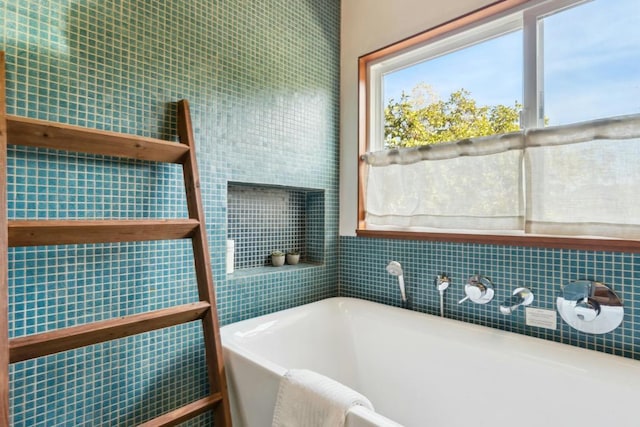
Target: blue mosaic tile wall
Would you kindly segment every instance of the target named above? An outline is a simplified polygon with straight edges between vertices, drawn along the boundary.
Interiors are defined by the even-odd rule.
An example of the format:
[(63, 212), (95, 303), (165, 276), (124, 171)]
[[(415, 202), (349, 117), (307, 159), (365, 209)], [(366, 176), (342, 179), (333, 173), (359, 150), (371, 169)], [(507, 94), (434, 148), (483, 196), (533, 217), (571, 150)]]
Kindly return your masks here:
[[(124, 0), (0, 0), (0, 44), (7, 58), (7, 113), (176, 141), (175, 101), (184, 98), (190, 100), (220, 318), (222, 324), (337, 295), (339, 35), (340, 1), (280, 0), (265, 2), (190, 0), (159, 2)], [(13, 426), (57, 426), (134, 425), (207, 394), (200, 325), (193, 323), (16, 364), (11, 367), (11, 413)], [(24, 248), (10, 249), (10, 336), (15, 337), (190, 302), (197, 299), (190, 242), (157, 242)], [(10, 146), (8, 163), (9, 219), (56, 218), (153, 218), (186, 216), (181, 170), (175, 166)], [(323, 264), (302, 269), (270, 270), (267, 274), (227, 276), (224, 269), (227, 231), (227, 185), (228, 181), (322, 189), (324, 209), (312, 227), (324, 227), (310, 246), (323, 252)], [(188, 425), (211, 425), (211, 414), (203, 414)]]
[[(385, 267), (391, 259), (400, 262), (404, 269), (406, 289), (413, 310), (439, 315), (440, 311), (439, 293), (434, 284), (435, 277), (445, 271), (452, 279), (452, 284), (445, 293), (445, 316), (454, 319), (622, 356), (640, 360), (640, 299), (638, 295), (638, 270), (640, 266), (640, 254), (519, 247), (456, 243), (340, 237), (340, 295), (362, 298), (391, 305), (401, 306), (397, 278), (387, 273)], [(562, 285), (573, 279), (586, 279), (600, 281), (609, 285), (624, 302), (625, 315), (622, 325), (608, 334), (595, 335), (579, 332), (568, 326), (559, 316), (556, 330), (527, 326), (525, 322), (525, 311), (522, 307), (508, 317), (499, 313), (499, 305), (506, 301), (516, 287), (527, 287), (533, 291), (535, 299), (531, 307), (553, 310)], [(482, 274), (490, 277), (496, 286), (494, 300), (485, 305), (468, 302), (457, 304), (464, 296), (464, 286), (471, 275)]]

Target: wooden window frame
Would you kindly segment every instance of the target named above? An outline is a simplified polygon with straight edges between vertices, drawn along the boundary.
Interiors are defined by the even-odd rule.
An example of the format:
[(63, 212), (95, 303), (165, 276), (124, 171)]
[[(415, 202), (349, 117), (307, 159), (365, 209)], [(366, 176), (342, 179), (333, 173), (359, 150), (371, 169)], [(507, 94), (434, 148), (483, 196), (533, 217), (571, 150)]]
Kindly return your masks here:
[(370, 118), (369, 99), (371, 95), (369, 91), (369, 65), (384, 58), (424, 44), (436, 38), (508, 12), (516, 10), (526, 5), (536, 3), (529, 0), (501, 0), (444, 23), (385, 47), (359, 57), (358, 62), (358, 142), (359, 146), (358, 165), (358, 225), (356, 231), (358, 237), (452, 242), (549, 248), (587, 250), (597, 251), (640, 252), (640, 241), (635, 240), (529, 235), (501, 235), (497, 234), (443, 233), (367, 229), (365, 219), (365, 191), (366, 163), (361, 158), (368, 150)]

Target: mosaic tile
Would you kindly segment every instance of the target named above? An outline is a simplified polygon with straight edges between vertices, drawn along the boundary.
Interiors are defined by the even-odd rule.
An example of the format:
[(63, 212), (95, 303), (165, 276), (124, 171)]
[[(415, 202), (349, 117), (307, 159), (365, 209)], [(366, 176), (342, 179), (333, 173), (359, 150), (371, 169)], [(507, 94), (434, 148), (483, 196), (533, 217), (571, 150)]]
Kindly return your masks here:
[[(440, 315), (440, 296), (434, 284), (435, 276), (445, 271), (453, 281), (445, 293), (445, 316), (454, 319), (640, 360), (640, 343), (637, 339), (637, 316), (640, 300), (634, 291), (637, 286), (635, 255), (600, 251), (586, 251), (436, 242), (340, 237), (340, 295), (362, 298), (400, 307), (401, 301), (396, 278), (386, 272), (385, 267), (391, 259), (400, 262), (404, 268), (406, 292), (411, 301), (411, 309), (434, 315)], [(554, 310), (563, 283), (579, 279), (598, 280), (607, 284), (623, 299), (625, 314), (622, 325), (612, 332), (601, 335), (593, 335), (575, 331), (558, 316), (557, 330), (527, 326), (523, 307), (510, 316), (501, 315), (498, 305), (508, 299), (516, 287), (530, 288), (535, 298), (532, 307)], [(464, 287), (469, 277), (475, 274), (482, 274), (491, 278), (495, 286), (495, 299), (486, 305), (474, 304), (470, 302), (458, 303), (464, 296)]]
[[(109, 0), (97, 2), (62, 0), (0, 0), (0, 43), (7, 59), (7, 113), (16, 115), (176, 141), (176, 100), (190, 101), (220, 321), (225, 323), (337, 295), (337, 252), (324, 249), (337, 246), (338, 183), (337, 179), (340, 1), (277, 0), (266, 3), (193, 0), (164, 2)], [(176, 332), (171, 329), (16, 364), (11, 367), (11, 414), (13, 426), (133, 425), (206, 394), (206, 380), (202, 370), (200, 332), (192, 327)], [(10, 333), (12, 338), (195, 300), (192, 252), (188, 242), (160, 242), (99, 245), (78, 245), (12, 249), (10, 253)], [(186, 218), (181, 169), (176, 166), (10, 146), (8, 164), (9, 215), (11, 219), (62, 218)], [(227, 279), (225, 268), (228, 210), (227, 183), (231, 181), (322, 190), (324, 209), (301, 234), (318, 236), (309, 244), (309, 257), (324, 260), (320, 265)], [(205, 414), (187, 424), (211, 426), (211, 414)], [(168, 340), (168, 352), (160, 352), (159, 340)], [(182, 333), (185, 342), (174, 339)]]

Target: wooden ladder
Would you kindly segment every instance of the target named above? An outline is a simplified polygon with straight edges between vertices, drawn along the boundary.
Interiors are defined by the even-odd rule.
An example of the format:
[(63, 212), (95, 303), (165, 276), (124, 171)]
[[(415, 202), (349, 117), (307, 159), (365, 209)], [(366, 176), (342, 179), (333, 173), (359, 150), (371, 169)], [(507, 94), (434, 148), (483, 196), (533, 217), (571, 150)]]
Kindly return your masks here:
[[(0, 425), (9, 426), (9, 364), (51, 354), (172, 326), (200, 319), (203, 327), (210, 395), (147, 422), (143, 426), (169, 426), (176, 425), (208, 410), (214, 410), (215, 427), (231, 427), (231, 420), (215, 299), (214, 286), (207, 240), (189, 106), (186, 100), (178, 101), (178, 133), (181, 144), (156, 139), (134, 136), (6, 115), (4, 52), (0, 52), (0, 343)], [(199, 298), (199, 302), (22, 337), (8, 340), (8, 247), (180, 239), (189, 237), (192, 241)], [(182, 164), (189, 219), (116, 220), (7, 220), (7, 144), (40, 147), (151, 161)]]

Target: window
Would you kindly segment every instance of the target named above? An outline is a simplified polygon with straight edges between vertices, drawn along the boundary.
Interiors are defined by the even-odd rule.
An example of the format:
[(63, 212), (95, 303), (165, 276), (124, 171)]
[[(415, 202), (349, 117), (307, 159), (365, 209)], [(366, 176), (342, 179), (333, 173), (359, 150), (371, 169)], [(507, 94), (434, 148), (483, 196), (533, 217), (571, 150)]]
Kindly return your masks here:
[[(640, 17), (640, 5), (635, 0), (596, 0), (542, 18), (544, 29), (542, 38), (544, 48), (543, 55), (544, 109), (549, 125), (560, 125), (607, 117), (637, 113), (640, 109), (640, 29), (637, 24)], [(562, 44), (553, 42), (562, 39)]]
[[(518, 21), (511, 18), (502, 20), (425, 46), (410, 53), (371, 64), (371, 82), (382, 95), (381, 101), (371, 105), (374, 117), (378, 117), (385, 124), (381, 127), (378, 121), (372, 121), (372, 149), (377, 149), (445, 142), (466, 138), (519, 130), (518, 116), (522, 94), (522, 31), (518, 26)], [(510, 121), (490, 120), (493, 111), (487, 106), (502, 106), (515, 112)], [(500, 76), (500, 87), (495, 86), (496, 76)], [(409, 111), (418, 113), (410, 117)]]
[[(573, 0), (530, 1), (507, 0), (360, 58), (360, 148), (361, 154), (359, 235), (405, 235), (427, 232), (452, 238), (451, 233), (463, 233), (462, 240), (525, 243), (564, 247), (568, 244), (581, 247), (602, 246), (603, 240), (589, 242), (595, 238), (640, 240), (640, 197), (635, 194), (640, 175), (635, 169), (640, 156), (640, 34), (636, 24), (640, 14), (634, 0), (598, 0), (586, 2)], [(575, 244), (576, 239), (552, 240), (540, 235), (590, 237)], [(625, 244), (609, 242), (614, 248)]]

